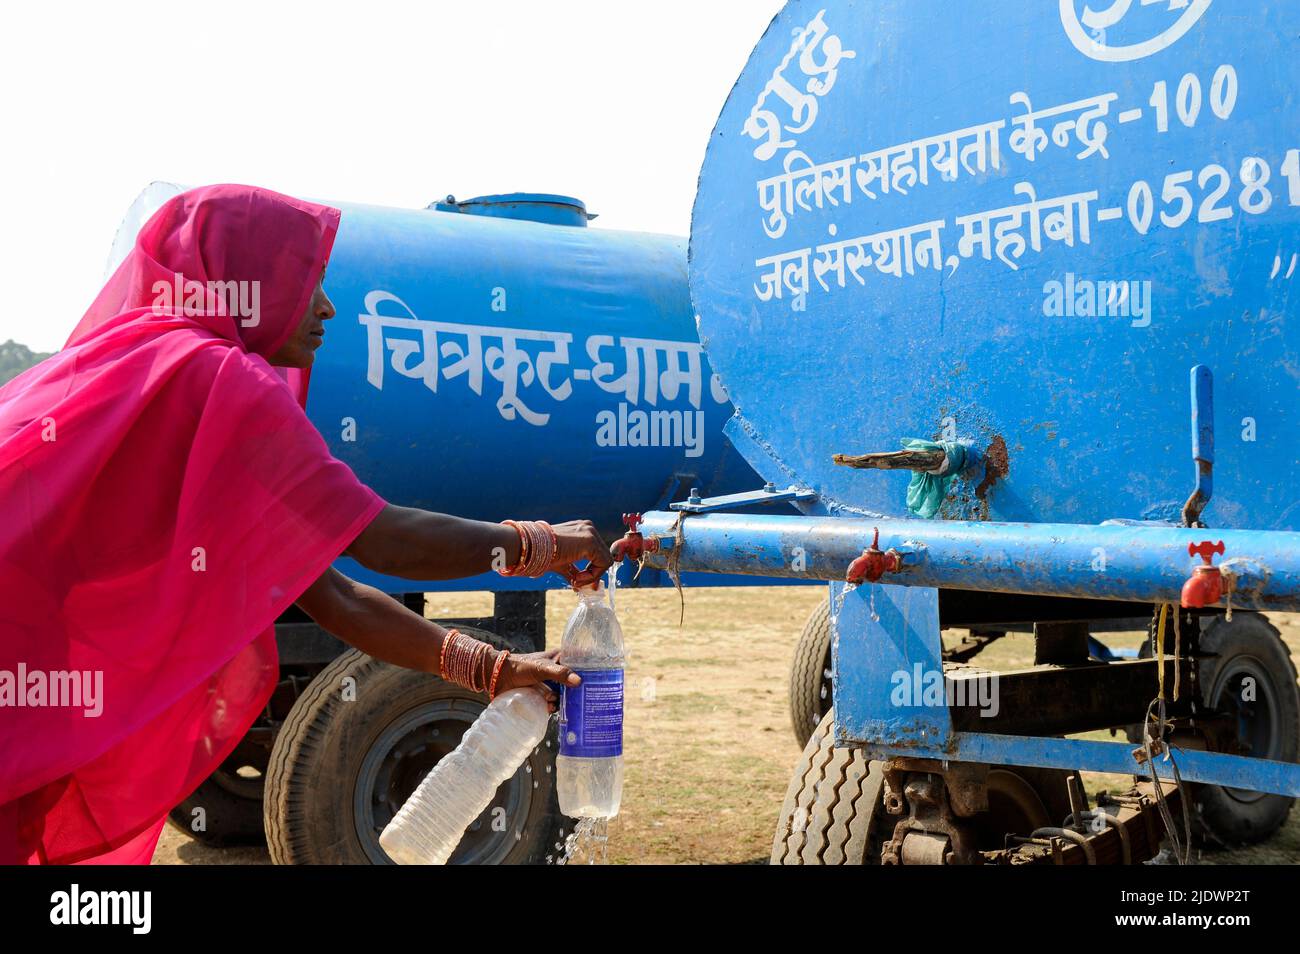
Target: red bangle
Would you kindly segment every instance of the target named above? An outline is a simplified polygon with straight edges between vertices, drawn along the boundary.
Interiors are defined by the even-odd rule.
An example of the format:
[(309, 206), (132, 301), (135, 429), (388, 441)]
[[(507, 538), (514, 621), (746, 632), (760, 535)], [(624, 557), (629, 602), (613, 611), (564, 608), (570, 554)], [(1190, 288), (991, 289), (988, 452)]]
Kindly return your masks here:
[(475, 651), (471, 673), (473, 684), (472, 689), (477, 692), (487, 692), (489, 679), (484, 663), (488, 654), (492, 648), (487, 642), (480, 642)]
[(439, 674), (445, 681), (450, 681), (447, 677), (446, 659), (449, 646), (453, 641), (455, 636), (461, 635), (457, 629), (450, 629), (445, 632), (440, 650), (439, 667)]
[(492, 648), (488, 643), (474, 639), (456, 630), (447, 630), (440, 655), (439, 674), (443, 680), (478, 693), (487, 691), (489, 679), (484, 666), (486, 655)]
[(542, 533), (541, 559), (533, 561), (531, 576), (542, 577), (554, 563), (558, 553), (558, 540), (554, 530), (549, 523), (539, 520), (536, 524)]
[(544, 575), (552, 565), (557, 547), (554, 531), (545, 521), (529, 521), (525, 523), (525, 528), (530, 535), (530, 558), (522, 572), (529, 577), (539, 577)]
[(504, 520), (501, 524), (513, 527), (519, 536), (520, 545), (519, 558), (513, 566), (506, 567), (497, 571), (500, 575), (508, 577), (519, 575), (526, 566), (530, 555), (529, 537), (521, 523), (513, 520)]
[(518, 576), (541, 577), (552, 568), (558, 554), (558, 540), (553, 528), (546, 521), (523, 521), (505, 520), (503, 524), (514, 527), (520, 536), (520, 557), (516, 564), (497, 571), (501, 576)]
[(488, 690), (489, 702), (495, 698), (498, 679), (506, 658), (510, 655), (510, 651), (506, 650), (502, 650), (495, 661)]

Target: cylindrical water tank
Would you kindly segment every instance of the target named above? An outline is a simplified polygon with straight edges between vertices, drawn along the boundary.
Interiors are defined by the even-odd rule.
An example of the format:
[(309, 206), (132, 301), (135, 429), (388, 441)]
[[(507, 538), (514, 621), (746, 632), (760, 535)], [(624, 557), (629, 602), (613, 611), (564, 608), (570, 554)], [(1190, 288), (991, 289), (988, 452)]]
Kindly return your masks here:
[(732, 435), (770, 480), (796, 479), (819, 491), (827, 509), (907, 516), (908, 473), (836, 467), (831, 455), (895, 451), (906, 438), (969, 440), (986, 464), (952, 485), (941, 518), (1094, 524), (1111, 518), (1177, 521), (1196, 480), (1189, 373), (1202, 365), (1214, 375), (1214, 497), (1202, 517), (1209, 526), (1300, 531), (1300, 321), (1300, 126), (1295, 105), (1300, 55), (1300, 4), (1231, 1), (1042, 0), (794, 0), (774, 19), (732, 90), (707, 147), (693, 215), (689, 280), (702, 338), (738, 409)]

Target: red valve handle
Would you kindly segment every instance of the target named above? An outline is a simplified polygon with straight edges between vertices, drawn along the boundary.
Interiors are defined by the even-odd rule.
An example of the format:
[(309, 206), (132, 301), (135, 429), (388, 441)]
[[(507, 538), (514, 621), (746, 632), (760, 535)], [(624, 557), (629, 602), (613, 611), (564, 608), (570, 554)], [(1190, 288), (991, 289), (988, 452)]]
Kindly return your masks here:
[(866, 582), (876, 583), (885, 573), (899, 572), (902, 566), (901, 559), (896, 551), (881, 552), (878, 547), (879, 531), (876, 527), (872, 544), (867, 548), (849, 565), (845, 575), (846, 582), (856, 585)]
[(1198, 544), (1188, 544), (1188, 550), (1189, 556), (1200, 555), (1206, 566), (1212, 566), (1212, 557), (1215, 555), (1223, 555), (1225, 552), (1224, 542), (1221, 540), (1216, 543), (1208, 541), (1203, 541)]
[(657, 552), (659, 548), (659, 541), (653, 537), (647, 541), (637, 529), (642, 522), (642, 515), (638, 513), (624, 513), (623, 522), (629, 528), (624, 536), (612, 544), (610, 550), (612, 559), (616, 562), (621, 562), (625, 556), (638, 561), (645, 552)]

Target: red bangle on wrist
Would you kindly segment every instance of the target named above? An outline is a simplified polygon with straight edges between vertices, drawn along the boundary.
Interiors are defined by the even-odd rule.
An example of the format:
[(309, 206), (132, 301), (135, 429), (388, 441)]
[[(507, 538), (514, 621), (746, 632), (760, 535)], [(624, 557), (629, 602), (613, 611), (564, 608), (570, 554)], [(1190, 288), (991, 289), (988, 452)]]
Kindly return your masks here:
[(452, 629), (448, 629), (444, 635), (440, 651), (439, 666), (439, 674), (444, 680), (451, 681), (447, 679), (447, 654), (454, 637), (460, 635), (458, 630)]
[(474, 639), (452, 628), (446, 632), (440, 653), (439, 674), (443, 680), (478, 693), (486, 692), (489, 687), (489, 678), (485, 661), (492, 648), (488, 643)]
[(489, 702), (495, 698), (498, 679), (506, 659), (511, 654), (507, 649), (499, 652), (494, 664), (488, 691)]
[(541, 577), (552, 567), (558, 554), (558, 540), (553, 528), (546, 521), (521, 521), (507, 520), (502, 523), (511, 526), (520, 534), (520, 556), (518, 562), (513, 566), (497, 570), (501, 576), (518, 576)]

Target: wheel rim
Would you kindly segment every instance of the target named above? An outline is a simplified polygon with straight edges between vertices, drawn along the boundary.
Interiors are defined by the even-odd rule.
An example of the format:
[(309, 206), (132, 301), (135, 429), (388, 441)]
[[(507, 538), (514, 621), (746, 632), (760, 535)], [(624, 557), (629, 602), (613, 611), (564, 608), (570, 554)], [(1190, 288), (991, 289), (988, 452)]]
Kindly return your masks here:
[[(480, 702), (464, 699), (440, 699), (412, 709), (385, 729), (370, 747), (362, 761), (354, 791), (354, 818), (361, 845), (372, 864), (392, 864), (379, 843), (379, 834), (430, 770), (458, 745), (464, 733), (485, 708)], [(521, 838), (536, 789), (531, 755), (513, 776), (499, 787), (486, 809), (473, 821), (447, 863), (452, 864), (499, 864)]]
[(1060, 820), (1052, 820), (1042, 798), (1031, 783), (1012, 769), (990, 769), (987, 779), (989, 810), (976, 821), (981, 849), (986, 850), (1003, 848), (1006, 834), (1028, 835), (1038, 828), (1058, 824)]
[(238, 797), (262, 802), (265, 787), (264, 766), (254, 765), (249, 759), (231, 757), (224, 762), (208, 777), (211, 781), (229, 793)]
[[(1245, 755), (1257, 758), (1278, 759), (1280, 742), (1276, 729), (1280, 722), (1277, 698), (1267, 674), (1267, 668), (1256, 657), (1243, 655), (1230, 658), (1216, 675), (1211, 697), (1211, 707), (1236, 718), (1237, 740)], [(1252, 803), (1269, 796), (1263, 793), (1225, 787), (1221, 790), (1240, 803)], [(1247, 701), (1243, 697), (1243, 690), (1247, 679), (1253, 680), (1255, 699)]]

